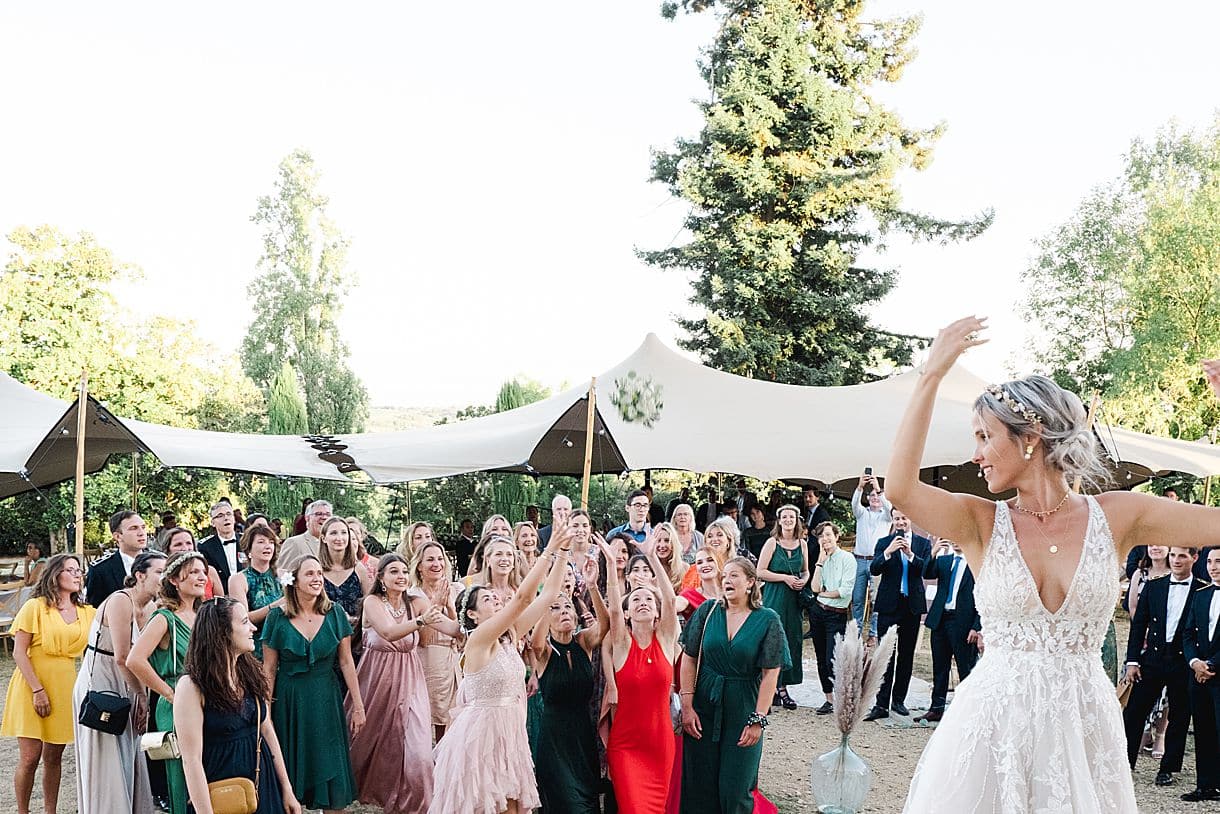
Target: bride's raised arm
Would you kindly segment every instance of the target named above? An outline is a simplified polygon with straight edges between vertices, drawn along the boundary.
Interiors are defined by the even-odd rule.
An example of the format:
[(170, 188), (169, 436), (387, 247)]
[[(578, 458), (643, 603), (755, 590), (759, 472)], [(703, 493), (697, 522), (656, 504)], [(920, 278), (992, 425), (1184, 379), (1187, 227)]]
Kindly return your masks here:
[[(1182, 545), (1198, 547), (1220, 546), (1220, 509), (1170, 500), (1146, 494), (1127, 492), (1110, 492), (1098, 495), (1098, 500), (1105, 510), (1120, 551), (1126, 552), (1136, 545)], [(1202, 363), (1203, 370), (1215, 394), (1220, 398), (1220, 360), (1207, 360)]]
[(892, 456), (885, 477), (885, 491), (892, 503), (909, 516), (915, 524), (944, 538), (951, 539), (968, 549), (979, 550), (990, 532), (995, 509), (991, 502), (975, 496), (951, 493), (919, 481), (920, 465), (940, 383), (964, 351), (987, 342), (977, 334), (986, 327), (985, 318), (967, 317), (954, 322), (938, 333), (900, 424), (892, 448)]

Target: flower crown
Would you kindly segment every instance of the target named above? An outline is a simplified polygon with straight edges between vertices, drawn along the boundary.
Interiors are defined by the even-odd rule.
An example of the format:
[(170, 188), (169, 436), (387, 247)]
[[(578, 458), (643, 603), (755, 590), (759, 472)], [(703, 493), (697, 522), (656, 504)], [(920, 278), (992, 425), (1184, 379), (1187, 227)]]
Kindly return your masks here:
[(1042, 424), (1043, 420), (1041, 416), (1025, 405), (1014, 398), (1001, 386), (992, 384), (986, 388), (986, 392), (1002, 403), (1015, 413), (1019, 415), (1031, 424)]

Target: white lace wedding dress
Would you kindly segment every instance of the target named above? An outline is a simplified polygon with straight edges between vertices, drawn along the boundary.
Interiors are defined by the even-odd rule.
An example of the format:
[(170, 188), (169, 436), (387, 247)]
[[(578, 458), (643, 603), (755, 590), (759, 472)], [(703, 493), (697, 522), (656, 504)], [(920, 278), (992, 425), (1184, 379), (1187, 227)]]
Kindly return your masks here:
[(907, 814), (984, 812), (998, 814), (1121, 814), (1137, 812), (1117, 694), (1101, 665), (1100, 652), (1116, 605), (1119, 569), (1111, 532), (1097, 501), (1088, 496), (1089, 516), (1082, 554), (1062, 607), (1054, 613), (1046, 609), (1018, 547), (1007, 504), (997, 502), (994, 528), (976, 584), (975, 597), (987, 649), (968, 678), (957, 687), (954, 700), (926, 747), (915, 771), (904, 810)]

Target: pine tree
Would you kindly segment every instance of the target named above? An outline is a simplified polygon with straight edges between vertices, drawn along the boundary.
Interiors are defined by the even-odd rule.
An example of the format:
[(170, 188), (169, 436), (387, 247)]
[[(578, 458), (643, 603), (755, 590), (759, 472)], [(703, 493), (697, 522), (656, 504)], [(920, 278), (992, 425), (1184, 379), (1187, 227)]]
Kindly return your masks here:
[[(744, 0), (721, 12), (722, 24), (700, 65), (713, 97), (701, 106), (706, 122), (697, 139), (679, 139), (671, 150), (654, 153), (652, 178), (691, 205), (684, 226), (692, 239), (684, 245), (639, 253), (643, 260), (658, 267), (696, 272), (691, 302), (707, 314), (679, 322), (689, 335), (681, 344), (715, 367), (741, 375), (803, 385), (841, 385), (867, 380), (878, 365), (908, 363), (918, 338), (887, 333), (871, 323), (865, 309), (882, 299), (894, 284), (894, 271), (860, 268), (859, 253), (893, 229), (920, 238), (948, 241), (974, 237), (991, 223), (990, 212), (966, 222), (948, 222), (902, 210), (895, 180), (900, 170), (927, 166), (939, 129), (911, 130), (869, 94), (874, 85), (896, 81), (912, 54), (909, 43), (919, 24), (911, 19), (871, 22), (860, 19), (863, 0)], [(690, 13), (707, 10), (714, 2), (687, 0), (680, 6)], [(679, 4), (664, 5), (663, 14), (674, 17)]]

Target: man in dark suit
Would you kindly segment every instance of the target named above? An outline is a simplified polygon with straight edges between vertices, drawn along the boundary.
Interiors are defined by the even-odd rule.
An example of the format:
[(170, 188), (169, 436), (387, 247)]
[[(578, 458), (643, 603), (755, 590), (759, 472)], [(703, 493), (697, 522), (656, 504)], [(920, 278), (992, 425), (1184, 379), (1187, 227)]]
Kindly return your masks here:
[(909, 715), (905, 700), (912, 673), (914, 653), (921, 619), (926, 609), (922, 576), (930, 551), (930, 540), (911, 534), (909, 518), (896, 508), (892, 511), (893, 521), (891, 534), (877, 541), (877, 551), (870, 566), (871, 575), (880, 576), (874, 608), (878, 616), (878, 636), (884, 636), (889, 627), (898, 626), (898, 640), (896, 653), (891, 659), (873, 707), (864, 719), (869, 721), (888, 717), (891, 709), (898, 715)]
[(695, 529), (702, 533), (713, 522), (720, 516), (720, 506), (715, 485), (709, 484), (705, 489), (706, 498), (704, 503), (700, 505), (695, 514)]
[(665, 510), (665, 520), (672, 520), (673, 513), (677, 506), (681, 504), (685, 504), (690, 506), (693, 513), (696, 508), (690, 493), (690, 487), (683, 486), (678, 496), (669, 501)]
[(1191, 571), (1198, 554), (1195, 548), (1173, 546), (1169, 550), (1170, 575), (1150, 580), (1142, 588), (1132, 620), (1126, 654), (1126, 675), (1135, 683), (1123, 714), (1129, 761), (1133, 770), (1139, 753), (1146, 720), (1163, 692), (1167, 690), (1169, 715), (1164, 751), (1155, 783), (1161, 786), (1172, 784), (1173, 774), (1181, 771), (1190, 719), (1189, 681), (1191, 672), (1184, 658), (1183, 644), (1187, 605), (1192, 594), (1207, 584), (1194, 580)]
[(937, 581), (937, 591), (926, 619), (926, 625), (931, 631), (930, 641), (933, 667), (933, 685), (930, 709), (923, 719), (932, 722), (941, 720), (945, 710), (951, 665), (955, 660), (960, 682), (968, 676), (976, 663), (982, 642), (981, 619), (974, 602), (974, 578), (960, 548), (948, 541), (941, 540), (925, 566), (923, 578)]
[(118, 511), (110, 517), (109, 526), (117, 550), (88, 568), (85, 582), (87, 602), (96, 608), (109, 596), (123, 587), (135, 558), (147, 546), (147, 527), (141, 516), (132, 510)]
[(1187, 611), (1187, 619), (1183, 635), (1184, 657), (1193, 674), (1189, 682), (1192, 715), (1195, 735), (1196, 789), (1181, 795), (1181, 799), (1190, 802), (1220, 799), (1220, 693), (1220, 629), (1220, 547), (1208, 552), (1207, 571), (1212, 583), (1191, 593)]
[(815, 486), (809, 485), (803, 488), (804, 520), (810, 541), (814, 539), (816, 527), (823, 522), (829, 522), (831, 518), (825, 507), (821, 505), (821, 498)]
[[(459, 576), (465, 576), (467, 572), (477, 544), (474, 538), (474, 523), (472, 519), (466, 518), (461, 521), (459, 527), (460, 536), (456, 544), (456, 562)], [(548, 541), (550, 533), (550, 527), (546, 527)]]
[(209, 564), (215, 568), (220, 578), (221, 584), (226, 590), (230, 576), (245, 567), (238, 552), (238, 544), (233, 507), (226, 501), (219, 501), (210, 508), (210, 516), (214, 533), (199, 543), (198, 548)]

